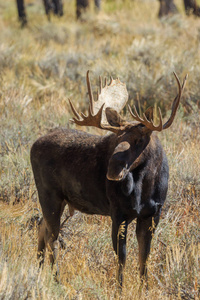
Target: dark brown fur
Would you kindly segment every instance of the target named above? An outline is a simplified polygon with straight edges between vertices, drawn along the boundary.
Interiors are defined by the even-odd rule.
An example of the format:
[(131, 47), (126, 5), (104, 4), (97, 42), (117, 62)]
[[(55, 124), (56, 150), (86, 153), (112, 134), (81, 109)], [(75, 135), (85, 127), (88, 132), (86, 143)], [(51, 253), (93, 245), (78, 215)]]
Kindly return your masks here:
[[(52, 264), (57, 254), (57, 240), (60, 228), (60, 220), (64, 207), (68, 203), (73, 213), (73, 208), (84, 213), (111, 216), (112, 220), (112, 233), (113, 247), (119, 258), (118, 277), (120, 285), (122, 285), (122, 273), (126, 257), (126, 236), (128, 224), (137, 217), (137, 226), (136, 231), (139, 247), (140, 276), (146, 275), (146, 261), (149, 254), (152, 234), (155, 228), (151, 229), (153, 220), (156, 227), (158, 223), (162, 206), (165, 200), (168, 186), (168, 166), (167, 159), (159, 140), (155, 134), (151, 134), (151, 130), (146, 130), (143, 124), (128, 126), (121, 135), (112, 134), (103, 136), (92, 135), (82, 131), (59, 128), (38, 139), (33, 145), (31, 151), (31, 160), (35, 181), (44, 218), (42, 222), (39, 237), (38, 252), (43, 261), (45, 248), (49, 245), (53, 252), (50, 256)], [(123, 169), (123, 179), (118, 176)], [(119, 145), (126, 145), (126, 149), (121, 149)]]
[[(171, 126), (175, 117), (186, 81), (187, 74), (181, 87), (181, 84), (175, 72), (174, 75), (178, 85), (178, 93), (173, 102), (170, 118), (163, 124), (160, 108), (158, 111), (159, 125), (154, 125), (153, 120), (153, 107), (148, 108), (141, 119), (134, 105), (134, 113), (128, 105), (130, 114), (138, 123), (128, 122), (122, 118), (116, 110), (107, 106), (103, 112), (104, 105), (109, 103), (109, 96), (115, 85), (120, 86), (120, 91), (124, 93), (126, 103), (128, 98), (123, 86), (120, 81), (111, 80), (110, 84), (103, 87), (100, 77), (100, 95), (104, 94), (103, 102), (95, 113), (94, 110), (95, 104), (90, 82), (88, 70), (86, 76), (89, 99), (89, 106), (88, 115), (79, 114), (70, 100), (69, 102), (74, 116), (73, 121), (79, 126), (91, 126), (114, 132), (104, 136), (92, 135), (82, 131), (59, 128), (40, 138), (33, 145), (31, 151), (31, 162), (40, 202), (43, 213), (43, 220), (40, 225), (39, 233), (38, 256), (44, 260), (44, 251), (48, 245), (51, 249), (50, 259), (53, 264), (57, 254), (58, 243), (57, 241), (61, 224), (60, 221), (65, 205), (69, 204), (70, 216), (76, 208), (83, 213), (110, 216), (112, 220), (112, 238), (113, 246), (118, 258), (118, 265), (117, 280), (122, 288), (123, 276), (123, 270), (126, 258), (126, 237), (128, 225), (133, 219), (137, 218), (136, 232), (139, 248), (140, 277), (147, 276), (146, 262), (150, 251), (152, 235), (159, 221), (161, 210), (167, 194), (169, 173), (167, 159), (159, 140), (153, 132), (165, 130)], [(124, 102), (122, 93), (120, 98), (116, 97), (114, 101)], [(105, 117), (107, 122), (102, 123), (102, 117)], [(97, 101), (101, 101), (99, 95)]]

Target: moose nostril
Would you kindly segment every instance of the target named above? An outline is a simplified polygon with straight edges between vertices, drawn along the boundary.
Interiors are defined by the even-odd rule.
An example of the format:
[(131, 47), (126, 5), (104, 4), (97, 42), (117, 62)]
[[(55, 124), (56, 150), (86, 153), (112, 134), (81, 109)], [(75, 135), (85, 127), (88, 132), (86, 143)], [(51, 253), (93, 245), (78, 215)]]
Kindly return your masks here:
[(117, 181), (123, 180), (127, 175), (129, 171), (127, 167), (128, 165), (127, 163), (125, 167), (121, 167), (118, 165), (114, 167), (115, 166), (111, 167), (111, 165), (109, 168), (106, 176), (108, 180), (112, 180)]

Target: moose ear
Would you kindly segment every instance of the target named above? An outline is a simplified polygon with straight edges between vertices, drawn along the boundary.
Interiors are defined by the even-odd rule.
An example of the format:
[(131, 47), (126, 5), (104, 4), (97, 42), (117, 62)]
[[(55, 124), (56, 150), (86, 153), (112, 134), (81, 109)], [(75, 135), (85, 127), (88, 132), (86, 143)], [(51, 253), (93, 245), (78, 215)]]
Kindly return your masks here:
[(149, 121), (153, 120), (153, 107), (149, 107), (145, 112), (145, 115), (148, 121), (149, 119)]
[(105, 110), (107, 120), (110, 125), (116, 127), (120, 127), (126, 124), (126, 121), (119, 115), (117, 111), (109, 107), (108, 106)]

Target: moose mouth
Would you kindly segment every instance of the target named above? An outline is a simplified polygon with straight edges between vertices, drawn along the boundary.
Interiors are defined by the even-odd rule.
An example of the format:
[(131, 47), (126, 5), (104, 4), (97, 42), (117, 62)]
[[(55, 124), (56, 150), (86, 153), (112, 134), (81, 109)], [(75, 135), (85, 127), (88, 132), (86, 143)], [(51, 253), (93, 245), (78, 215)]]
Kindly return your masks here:
[(109, 161), (108, 168), (106, 176), (108, 180), (118, 181), (122, 180), (128, 175), (130, 168), (131, 163), (130, 158), (130, 145), (127, 141), (123, 141), (116, 147)]
[(130, 164), (128, 159), (130, 155), (130, 145), (128, 142), (124, 141), (123, 141), (116, 147), (114, 152), (109, 161), (108, 169), (107, 174), (106, 176), (108, 180), (116, 181), (120, 181), (124, 179), (127, 175), (129, 172)]
[(108, 180), (116, 181), (120, 181), (122, 180), (128, 175), (129, 171), (128, 165), (127, 165), (121, 169), (117, 171), (115, 170), (116, 171), (112, 170), (111, 172), (109, 169), (106, 176)]

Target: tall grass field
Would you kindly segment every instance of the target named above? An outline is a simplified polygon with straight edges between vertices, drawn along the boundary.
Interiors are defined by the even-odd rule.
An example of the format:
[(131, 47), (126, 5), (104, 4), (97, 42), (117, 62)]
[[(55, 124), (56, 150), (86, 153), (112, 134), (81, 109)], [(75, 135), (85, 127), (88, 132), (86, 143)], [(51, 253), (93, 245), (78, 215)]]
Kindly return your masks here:
[[(185, 14), (182, 0), (174, 0), (180, 13), (158, 20), (159, 0), (103, 0), (101, 11), (96, 14), (92, 0), (89, 10), (82, 17), (82, 21), (76, 21), (75, 10), (75, 1), (64, 0), (64, 16), (59, 18), (52, 16), (48, 23), (41, 0), (25, 0), (28, 20), (28, 27), (21, 29), (17, 16), (16, 4), (14, 0), (0, 1), (0, 299), (10, 300), (39, 299), (76, 299), (80, 300), (97, 299), (105, 300), (112, 299), (161, 300), (200, 299), (200, 19)], [(168, 158), (170, 171), (169, 188), (159, 225), (154, 235), (148, 265), (148, 288), (140, 284), (139, 273), (138, 248), (135, 232), (135, 222), (129, 224), (127, 242), (127, 259), (123, 291), (121, 295), (117, 293), (116, 270), (116, 258), (113, 250), (111, 236), (111, 221), (110, 217), (85, 215), (78, 212), (66, 222), (61, 231), (58, 262), (59, 270), (59, 283), (54, 278), (55, 270), (52, 271), (47, 256), (43, 268), (38, 268), (37, 253), (38, 222), (42, 216), (30, 163), (30, 149), (35, 140), (53, 128), (60, 126), (76, 128), (70, 121), (72, 114), (68, 102), (69, 97), (80, 111), (86, 112), (88, 105), (88, 98), (86, 84), (86, 70), (90, 70), (91, 83), (95, 92), (98, 86), (98, 76), (118, 78), (126, 84), (129, 95), (129, 105), (136, 105), (141, 112), (151, 105), (161, 108), (164, 121), (169, 118), (172, 102), (177, 93), (177, 85), (173, 74), (174, 70), (182, 81), (188, 72), (188, 79), (175, 120), (171, 127), (158, 134)], [(94, 128), (84, 127), (80, 129), (96, 134), (105, 134)], [(127, 120), (131, 119), (126, 107), (122, 113)], [(67, 207), (63, 219), (69, 214)]]

